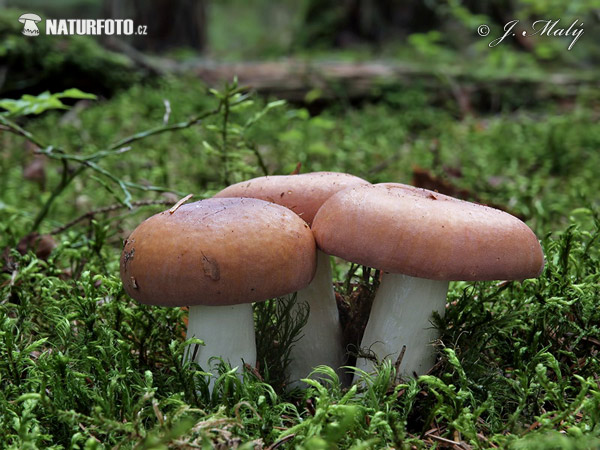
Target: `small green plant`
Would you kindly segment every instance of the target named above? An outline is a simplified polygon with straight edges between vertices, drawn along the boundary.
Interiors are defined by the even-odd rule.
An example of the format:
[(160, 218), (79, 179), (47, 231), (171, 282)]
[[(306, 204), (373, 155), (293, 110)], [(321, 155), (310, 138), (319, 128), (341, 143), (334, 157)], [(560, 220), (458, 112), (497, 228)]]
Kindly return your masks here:
[(279, 391), (283, 390), (287, 382), (285, 375), (285, 370), (290, 361), (290, 351), (302, 334), (302, 328), (308, 320), (309, 308), (306, 303), (298, 305), (295, 309), (296, 299), (296, 294), (266, 301), (254, 304), (255, 330), (259, 330), (256, 337), (257, 357), (260, 370), (265, 380)]
[[(269, 103), (240, 125), (231, 122), (231, 113), (251, 105), (252, 101), (245, 88), (239, 88), (235, 79), (232, 85), (226, 83), (223, 92), (211, 88), (210, 93), (219, 100), (216, 108), (199, 114), (189, 120), (173, 124), (167, 124), (168, 113), (165, 117), (165, 124), (118, 140), (104, 149), (86, 154), (67, 153), (63, 148), (44, 142), (14, 122), (11, 118), (35, 114), (39, 114), (52, 109), (67, 109), (60, 99), (95, 99), (94, 95), (84, 93), (76, 89), (72, 89), (56, 94), (44, 93), (36, 97), (25, 94), (20, 100), (0, 99), (0, 106), (8, 111), (0, 116), (0, 123), (4, 130), (21, 136), (37, 147), (35, 153), (60, 162), (62, 166), (61, 178), (36, 216), (30, 229), (30, 233), (36, 232), (54, 204), (71, 183), (89, 169), (95, 173), (94, 179), (124, 207), (133, 208), (131, 189), (159, 192), (167, 192), (169, 188), (141, 184), (124, 180), (98, 164), (102, 160), (108, 157), (118, 156), (132, 149), (132, 144), (163, 133), (182, 130), (201, 124), (206, 127), (208, 133), (217, 131), (219, 138), (216, 147), (210, 144), (208, 140), (202, 141), (206, 150), (217, 154), (221, 169), (221, 181), (225, 186), (229, 184), (232, 174), (238, 178), (249, 172), (249, 166), (244, 161), (245, 152), (249, 147), (266, 175), (267, 170), (256, 147), (244, 138), (245, 132), (272, 109), (285, 104), (279, 101)], [(220, 116), (220, 126), (202, 123), (212, 116)]]
[(242, 122), (233, 122), (232, 113), (239, 113), (251, 107), (254, 102), (247, 88), (238, 86), (237, 78), (231, 83), (225, 83), (223, 90), (209, 89), (210, 94), (218, 100), (218, 106), (216, 112), (221, 114), (217, 123), (207, 126), (207, 130), (211, 131), (212, 135), (202, 142), (207, 153), (218, 156), (220, 164), (220, 181), (223, 186), (227, 186), (234, 182), (240, 181), (249, 175), (255, 173), (255, 164), (250, 165), (246, 161), (249, 156), (255, 157), (254, 163), (262, 169), (263, 175), (268, 175), (268, 170), (261, 155), (256, 146), (247, 137), (249, 129), (271, 110), (286, 104), (280, 100), (270, 102)]
[[(66, 109), (68, 108), (60, 99), (87, 99), (94, 100), (97, 98), (94, 94), (85, 93), (77, 89), (73, 88), (60, 93), (51, 94), (47, 91), (37, 96), (27, 95), (23, 95), (19, 100), (7, 99), (0, 100), (0, 107), (7, 111), (1, 115), (12, 117), (26, 116), (32, 114), (38, 115), (46, 111), (54, 109)], [(8, 122), (3, 125), (9, 126)]]

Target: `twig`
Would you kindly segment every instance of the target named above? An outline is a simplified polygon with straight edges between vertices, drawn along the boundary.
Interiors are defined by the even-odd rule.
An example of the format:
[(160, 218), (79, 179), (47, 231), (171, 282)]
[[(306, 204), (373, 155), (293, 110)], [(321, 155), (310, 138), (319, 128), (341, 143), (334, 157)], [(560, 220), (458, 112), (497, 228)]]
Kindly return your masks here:
[(45, 147), (33, 134), (20, 127), (20, 126), (6, 118), (6, 117), (0, 114), (0, 122), (4, 125), (3, 130), (19, 135), (27, 139), (38, 147)]
[(110, 37), (103, 42), (107, 48), (122, 54), (129, 58), (133, 63), (152, 74), (155, 75), (163, 76), (169, 73), (181, 71), (181, 65), (167, 58), (158, 57), (154, 56), (150, 57), (143, 52), (138, 50), (126, 42), (120, 39)]
[(61, 181), (54, 189), (51, 195), (35, 218), (29, 232), (30, 233), (36, 232), (38, 230), (39, 226), (48, 213), (53, 203), (76, 176), (78, 176), (85, 168), (84, 166), (80, 166), (79, 168), (69, 175), (70, 168), (69, 168), (67, 160), (62, 160), (63, 167)]
[(83, 164), (90, 162), (94, 162), (108, 156), (121, 154), (131, 150), (131, 146), (126, 146), (111, 150), (104, 150), (85, 156), (67, 154), (62, 150), (50, 146), (45, 148), (35, 150), (34, 153), (46, 156), (52, 159), (74, 161)]
[(181, 122), (170, 125), (165, 125), (141, 132), (135, 134), (122, 139), (111, 145), (109, 149), (113, 150), (124, 146), (131, 143), (145, 138), (154, 135), (160, 134), (166, 132), (188, 128), (200, 122), (206, 118), (219, 113), (221, 106), (219, 107), (204, 113), (189, 120), (184, 122)]
[(498, 448), (498, 446), (491, 442), (490, 442), (488, 438), (486, 437), (481, 433), (477, 433), (477, 437), (483, 441), (492, 448)]
[(301, 162), (297, 162), (295, 169), (289, 174), (292, 175), (300, 174), (301, 169), (302, 165), (302, 163)]
[(247, 401), (242, 401), (237, 404), (234, 409), (234, 413), (236, 417), (241, 424), (242, 420), (240, 413), (240, 410), (241, 406), (245, 406), (249, 408), (254, 414), (258, 419), (262, 421), (262, 417), (260, 415), (252, 405)]
[(387, 169), (391, 165), (399, 160), (408, 152), (410, 148), (410, 144), (404, 144), (390, 157), (371, 168), (365, 173), (368, 175), (375, 175)]
[(257, 159), (257, 161), (263, 173), (263, 175), (268, 176), (269, 172), (267, 167), (257, 147), (254, 143), (250, 144), (249, 142), (248, 147), (253, 152)]
[(182, 205), (186, 202), (192, 197), (193, 197), (193, 194), (188, 194), (188, 195), (178, 201), (173, 207), (169, 209), (169, 213), (172, 214)]
[[(157, 134), (188, 128), (199, 123), (206, 118), (219, 113), (224, 105), (228, 109), (247, 100), (248, 95), (241, 95), (233, 102), (229, 102), (229, 97), (224, 101), (220, 101), (217, 108), (201, 114), (187, 121), (169, 125), (165, 125), (131, 135), (118, 141), (107, 148), (91, 155), (83, 156), (68, 154), (61, 149), (50, 146), (46, 146), (33, 135), (2, 115), (0, 115), (0, 123), (1, 129), (22, 136), (41, 149), (35, 152), (53, 159), (60, 160), (63, 166), (62, 176), (60, 182), (53, 190), (34, 220), (30, 233), (37, 231), (41, 223), (47, 215), (52, 205), (68, 186), (72, 180), (82, 173), (86, 168), (90, 168), (117, 184), (124, 194), (123, 200), (116, 198), (129, 208), (133, 208), (132, 197), (128, 188), (162, 192), (167, 191), (167, 189), (151, 186), (147, 187), (134, 183), (124, 181), (98, 165), (96, 161), (108, 156), (120, 154), (130, 149), (129, 144)], [(69, 166), (69, 160), (80, 165), (73, 171)], [(229, 92), (230, 95), (240, 93), (240, 89), (235, 89)], [(227, 179), (227, 166), (225, 168)]]
[(396, 373), (396, 380), (399, 376), (399, 368), (402, 362), (403, 358), (405, 354), (406, 349), (406, 345), (403, 345), (398, 357), (394, 365), (394, 366)]
[[(90, 219), (99, 214), (115, 211), (127, 207), (124, 205), (119, 203), (89, 211), (81, 216), (51, 231), (50, 234), (55, 235), (60, 233), (86, 219)], [(131, 203), (132, 207), (166, 205), (170, 205), (173, 203), (167, 200), (144, 200)]]
[(284, 437), (277, 441), (266, 449), (269, 450), (273, 450), (277, 448), (282, 445), (288, 441), (292, 439), (296, 436), (294, 433), (293, 433)]
[[(50, 146), (44, 149), (38, 150), (35, 152), (54, 159), (60, 160), (63, 164), (63, 178), (60, 183), (56, 187), (52, 195), (45, 204), (43, 209), (37, 217), (31, 231), (36, 231), (38, 226), (46, 215), (51, 205), (55, 200), (75, 177), (88, 167), (112, 180), (120, 187), (125, 196), (123, 202), (127, 207), (131, 207), (130, 201), (132, 196), (127, 188), (130, 187), (145, 190), (164, 191), (165, 189), (150, 187), (146, 187), (129, 182), (124, 182), (110, 172), (97, 165), (94, 161), (113, 154), (119, 154), (129, 150), (131, 147), (123, 147), (116, 150), (105, 150), (86, 157), (66, 154), (58, 148), (56, 154), (54, 148)], [(68, 161), (74, 161), (82, 165), (69, 177), (65, 179), (65, 174), (69, 173)]]
[(454, 448), (465, 449), (471, 449), (471, 446), (468, 445), (463, 442), (459, 442), (445, 438), (442, 437), (434, 434), (430, 434), (430, 432), (429, 432), (424, 435), (434, 440), (450, 445)]
[(228, 154), (227, 142), (228, 136), (228, 125), (230, 109), (230, 104), (229, 102), (230, 98), (229, 87), (230, 86), (226, 85), (226, 89), (228, 90), (227, 94), (223, 100), (221, 101), (220, 105), (224, 105), (224, 111), (221, 132), (222, 143), (221, 154), (221, 162), (223, 166), (223, 184), (228, 187), (229, 183)]

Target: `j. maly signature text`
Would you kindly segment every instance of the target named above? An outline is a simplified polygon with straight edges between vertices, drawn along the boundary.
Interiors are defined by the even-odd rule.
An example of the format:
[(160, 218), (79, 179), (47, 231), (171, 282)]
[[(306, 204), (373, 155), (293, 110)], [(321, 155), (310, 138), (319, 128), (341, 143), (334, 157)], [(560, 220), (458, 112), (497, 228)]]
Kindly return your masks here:
[[(560, 37), (572, 37), (568, 50), (571, 50), (574, 45), (584, 32), (583, 27), (583, 21), (581, 24), (577, 18), (567, 29), (559, 26), (560, 18), (556, 20), (538, 20), (532, 23), (530, 32), (526, 30), (520, 31), (523, 37), (537, 36)], [(519, 22), (519, 20), (511, 20), (504, 27), (505, 34), (489, 43), (489, 47), (494, 47), (501, 43), (509, 36), (515, 36), (516, 34), (515, 28)]]

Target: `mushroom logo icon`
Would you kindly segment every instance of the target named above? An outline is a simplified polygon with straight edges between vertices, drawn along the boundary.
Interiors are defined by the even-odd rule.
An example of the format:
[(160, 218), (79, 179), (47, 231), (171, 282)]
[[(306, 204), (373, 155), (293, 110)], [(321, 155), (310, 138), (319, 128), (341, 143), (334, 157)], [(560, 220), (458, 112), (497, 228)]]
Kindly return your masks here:
[(19, 16), (19, 22), (24, 23), (24, 28), (22, 34), (26, 36), (39, 36), (39, 30), (36, 24), (40, 22), (41, 20), (40, 16), (32, 13), (27, 13)]

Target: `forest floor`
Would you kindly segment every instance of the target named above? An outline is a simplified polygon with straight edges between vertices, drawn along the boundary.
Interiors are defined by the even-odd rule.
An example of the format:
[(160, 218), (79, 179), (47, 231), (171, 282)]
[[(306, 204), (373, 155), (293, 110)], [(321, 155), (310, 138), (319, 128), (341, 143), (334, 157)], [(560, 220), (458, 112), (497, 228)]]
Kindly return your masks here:
[[(311, 107), (321, 97), (317, 91), (296, 104), (249, 94), (230, 86), (211, 91), (194, 76), (166, 76), (145, 84), (136, 84), (107, 100), (95, 100), (74, 92), (64, 94), (73, 107), (55, 110), (59, 97), (28, 98), (1, 117), (0, 152), (0, 355), (0, 448), (222, 448), (267, 449), (470, 448), (584, 449), (600, 447), (600, 218), (600, 96), (595, 88), (583, 87), (562, 101), (550, 96), (536, 102), (520, 102), (519, 91), (461, 106), (460, 95), (443, 95), (420, 83), (404, 88), (384, 86), (375, 97), (356, 101), (343, 97)], [(210, 395), (206, 374), (184, 359), (185, 310), (141, 305), (124, 294), (118, 271), (123, 239), (146, 217), (165, 209), (190, 192), (196, 201), (210, 196), (228, 184), (264, 174), (290, 174), (300, 163), (302, 172), (327, 170), (351, 173), (373, 182), (411, 182), (507, 210), (524, 220), (541, 240), (547, 262), (541, 277), (520, 282), (451, 282), (445, 317), (436, 317), (438, 362), (429, 374), (413, 379), (400, 379), (388, 363), (350, 388), (343, 387), (329, 368), (319, 368), (323, 378), (304, 390), (285, 393), (282, 358), (265, 363), (270, 351), (260, 349), (258, 370), (247, 369), (241, 380), (224, 367)], [(350, 299), (364, 281), (343, 260), (333, 259), (339, 295)], [(267, 344), (275, 338), (270, 324), (277, 313), (270, 302), (256, 308), (258, 339)], [(38, 116), (24, 113), (49, 110)]]

